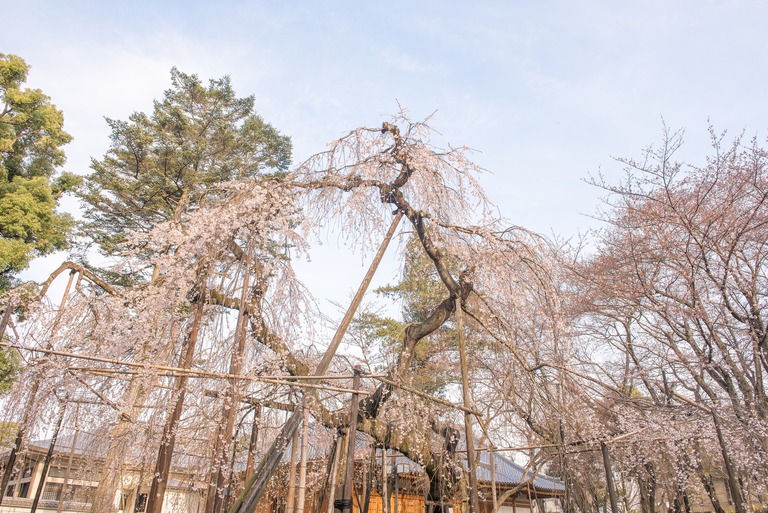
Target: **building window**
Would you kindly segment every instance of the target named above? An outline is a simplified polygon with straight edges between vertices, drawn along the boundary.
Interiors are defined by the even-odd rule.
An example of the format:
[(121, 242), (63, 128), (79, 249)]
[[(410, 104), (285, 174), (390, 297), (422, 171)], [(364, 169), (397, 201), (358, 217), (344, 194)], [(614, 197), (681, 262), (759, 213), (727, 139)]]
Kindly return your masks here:
[(63, 483), (46, 483), (41, 497), (44, 500), (58, 500), (60, 499), (63, 487)]
[(65, 467), (55, 466), (51, 466), (48, 471), (48, 476), (51, 477), (63, 478), (67, 476), (67, 468)]
[(15, 485), (8, 485), (6, 489), (5, 496), (11, 497), (13, 496), (14, 486)]
[(75, 485), (71, 487), (72, 492), (72, 500), (75, 502), (87, 503), (91, 503), (92, 501), (95, 490), (95, 487), (89, 486), (79, 485)]
[(23, 482), (19, 487), (18, 497), (23, 498), (27, 498), (28, 496), (30, 484), (29, 482)]
[(135, 507), (134, 509), (135, 513), (141, 513), (145, 512), (146, 508), (147, 500), (147, 493), (142, 493), (137, 495)]

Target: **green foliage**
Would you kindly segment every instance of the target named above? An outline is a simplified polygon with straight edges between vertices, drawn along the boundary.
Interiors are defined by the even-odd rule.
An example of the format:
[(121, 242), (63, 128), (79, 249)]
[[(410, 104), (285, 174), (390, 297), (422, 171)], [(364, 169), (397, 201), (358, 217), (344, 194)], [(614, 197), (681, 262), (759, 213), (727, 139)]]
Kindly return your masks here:
[[(10, 348), (8, 349), (0, 348), (0, 394), (7, 392), (12, 386), (14, 382), (21, 370), (21, 360), (17, 350)], [(1, 426), (0, 431), (2, 431)]]
[[(356, 328), (370, 344), (377, 344), (383, 352), (398, 352), (401, 348), (404, 331), (408, 324), (422, 322), (426, 320), (432, 311), (446, 296), (446, 290), (439, 278), (432, 262), (425, 253), (417, 237), (413, 236), (406, 243), (402, 276), (398, 283), (377, 288), (375, 292), (389, 298), (400, 302), (403, 322), (373, 314), (362, 314), (356, 320)], [(419, 341), (416, 346), (412, 366), (419, 378), (414, 385), (429, 393), (440, 393), (448, 382), (448, 369), (444, 369), (441, 354), (446, 348), (455, 346), (455, 330), (448, 322), (433, 334)]]
[(0, 100), (3, 104), (3, 110), (0, 116), (0, 176), (9, 182), (17, 176), (30, 177), (51, 177), (57, 167), (64, 164), (65, 156), (60, 147), (71, 141), (71, 136), (63, 131), (63, 113), (50, 103), (50, 98), (38, 89), (21, 89), (27, 77), (28, 67), (22, 59), (14, 55), (0, 54)]
[(401, 301), (402, 305), (402, 314), (406, 323), (424, 321), (430, 313), (431, 309), (445, 297), (445, 288), (440, 281), (434, 266), (429, 258), (424, 252), (417, 237), (411, 236), (406, 244), (402, 278), (397, 284), (382, 286), (375, 291), (390, 298)]
[(18, 176), (11, 182), (0, 182), (0, 246), (0, 269), (2, 273), (17, 272), (25, 268), (35, 253), (44, 254), (66, 247), (67, 242), (66, 235), (73, 223), (71, 216), (56, 213), (55, 197), (47, 179), (41, 176), (29, 179)]
[[(396, 351), (401, 344), (405, 324), (397, 320), (369, 312), (361, 312), (356, 315), (352, 323), (353, 330), (356, 334), (361, 345), (365, 351), (379, 352), (387, 360), (386, 355)], [(378, 372), (383, 371), (387, 365), (380, 361), (374, 367), (374, 371)]]
[(40, 90), (22, 88), (28, 74), (28, 66), (20, 57), (0, 53), (0, 152), (0, 248), (0, 290), (7, 288), (16, 273), (27, 267), (31, 259), (65, 247), (67, 243), (67, 235), (74, 224), (70, 215), (55, 213), (58, 197), (77, 186), (79, 179), (74, 175), (65, 173), (54, 179), (55, 169), (65, 163), (65, 154), (60, 148), (71, 140), (71, 136), (63, 131), (63, 115)]
[(92, 160), (91, 171), (80, 194), (86, 205), (86, 233), (107, 253), (114, 253), (129, 231), (146, 231), (158, 223), (179, 217), (196, 205), (222, 181), (279, 175), (287, 169), (291, 156), (291, 141), (254, 113), (254, 97), (237, 98), (227, 77), (210, 81), (206, 88), (197, 76), (183, 73), (174, 68), (171, 72), (172, 87), (166, 91), (161, 101), (156, 101), (151, 115), (139, 112), (132, 114), (127, 121), (107, 119), (111, 132), (111, 147), (102, 160)]
[(363, 312), (355, 318), (355, 325), (359, 332), (366, 341), (382, 341), (387, 345), (391, 345), (397, 342), (402, 336), (402, 331), (404, 328), (404, 324), (388, 317), (383, 317), (370, 313)]
[(14, 443), (19, 428), (18, 423), (8, 421), (0, 422), (0, 450), (7, 449), (11, 447)]

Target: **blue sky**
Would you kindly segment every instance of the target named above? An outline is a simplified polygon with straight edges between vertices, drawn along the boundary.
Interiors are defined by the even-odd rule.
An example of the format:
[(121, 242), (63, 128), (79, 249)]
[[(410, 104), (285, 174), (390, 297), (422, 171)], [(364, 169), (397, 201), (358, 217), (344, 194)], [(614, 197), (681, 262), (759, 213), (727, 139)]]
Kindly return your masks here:
[(401, 104), (417, 119), (437, 111), (433, 124), (448, 142), (477, 148), (476, 161), (490, 172), (481, 179), (502, 215), (512, 224), (567, 237), (596, 225), (587, 215), (595, 212), (601, 192), (582, 180), (599, 171), (618, 179), (621, 170), (611, 156), (638, 156), (642, 148), (660, 140), (663, 117), (670, 128), (686, 128), (686, 145), (681, 156), (695, 163), (703, 162), (707, 144), (707, 124), (764, 140), (768, 108), (765, 86), (768, 69), (768, 40), (765, 36), (768, 3), (760, 1), (488, 1), (288, 2), (0, 1), (4, 20), (0, 34), (0, 52), (21, 55), (32, 67), (27, 85), (42, 88), (65, 113), (65, 126), (75, 139), (68, 147), (68, 170), (86, 174), (90, 157), (101, 157), (108, 145), (105, 117), (124, 118), (132, 111), (147, 111), (168, 85), (171, 66), (207, 79), (229, 74), (239, 95), (254, 95), (262, 117), (293, 138), (297, 163), (323, 147), (328, 141), (359, 125), (377, 126)]

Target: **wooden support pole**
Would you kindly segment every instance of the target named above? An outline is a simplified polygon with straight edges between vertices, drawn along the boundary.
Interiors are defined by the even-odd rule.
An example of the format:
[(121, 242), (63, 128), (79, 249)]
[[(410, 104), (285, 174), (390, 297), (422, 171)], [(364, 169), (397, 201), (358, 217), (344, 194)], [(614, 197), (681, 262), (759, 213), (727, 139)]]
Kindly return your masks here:
[[(165, 424), (161, 440), (150, 490), (147, 501), (146, 513), (161, 513), (176, 439), (176, 433), (184, 405), (188, 376), (182, 376), (177, 379), (174, 392), (171, 396), (171, 400), (175, 399), (173, 408)], [(195, 306), (194, 320), (189, 333), (185, 341), (185, 345), (181, 359), (181, 368), (191, 368), (201, 326), (205, 303), (201, 296)]]
[(335, 437), (329, 452), (329, 456), (326, 468), (326, 472), (322, 487), (320, 488), (315, 510), (315, 513), (322, 513), (323, 509), (323, 502), (328, 495), (329, 499), (331, 495), (327, 492), (329, 488), (331, 480), (331, 476), (335, 467), (336, 453), (336, 449), (339, 443), (340, 437)]
[(392, 468), (394, 480), (394, 495), (395, 499), (394, 506), (394, 513), (399, 513), (400, 490), (399, 489), (399, 475), (397, 467), (397, 458), (396, 454), (393, 454), (392, 459)]
[(370, 458), (370, 462), (366, 477), (364, 499), (362, 507), (360, 509), (360, 513), (368, 513), (373, 485), (376, 459), (376, 444), (371, 444)]
[[(357, 425), (359, 409), (359, 398), (357, 394), (353, 394), (351, 398), (351, 402), (348, 433), (348, 441), (347, 456), (344, 487), (343, 489), (341, 507), (336, 508), (343, 513), (346, 511), (352, 513), (353, 508), (354, 480), (354, 465)], [(361, 382), (361, 370), (359, 366), (354, 367), (353, 390), (359, 390)]]
[(567, 465), (565, 447), (566, 447), (564, 425), (563, 425), (562, 417), (559, 422), (559, 439), (560, 445), (559, 449), (560, 455), (560, 464), (564, 480), (565, 489), (563, 499), (563, 509), (564, 513), (571, 513), (570, 487), (568, 470)]
[[(300, 423), (300, 408), (298, 406), (265, 456), (251, 480), (247, 482), (242, 493), (230, 509), (230, 513), (253, 513), (269, 479), (275, 471), (283, 455), (288, 440), (293, 434)], [(399, 210), (393, 220), (372, 262), (357, 291), (321, 361), (314, 372), (314, 376), (322, 376), (327, 370), (366, 292), (403, 215)]]
[[(235, 470), (235, 462), (237, 454), (237, 443), (233, 442), (231, 449), (231, 457), (230, 457), (225, 495), (221, 511), (224, 511), (230, 502), (232, 494), (233, 482)], [(238, 428), (235, 432), (233, 440), (237, 440), (239, 434), (240, 426)]]
[(2, 320), (0, 320), (0, 339), (3, 338), (13, 310), (13, 304), (9, 301), (6, 306), (3, 313)]
[(76, 449), (80, 431), (79, 426), (79, 417), (80, 405), (77, 403), (75, 413), (75, 422), (74, 433), (68, 457), (66, 470), (57, 508), (57, 513), (62, 513), (63, 509), (64, 501), (69, 484), (73, 460)]
[(466, 351), (466, 347), (463, 332), (462, 312), (463, 306), (461, 295), (458, 295), (456, 303), (456, 315), (459, 343), (463, 398), (464, 412), (465, 433), (467, 452), (468, 478), (469, 484), (469, 513), (478, 513), (479, 498), (478, 494), (474, 442), (472, 426), (472, 416), (467, 410), (471, 408), (471, 402), (469, 393), (468, 366)]
[(246, 482), (250, 480), (254, 472), (255, 454), (257, 448), (259, 433), (259, 426), (262, 408), (261, 404), (255, 404), (253, 407), (253, 421), (247, 456), (245, 479)]
[(611, 506), (612, 513), (618, 513), (618, 504), (615, 485), (613, 475), (608, 448), (604, 442), (600, 443), (606, 476), (606, 480)]
[(344, 442), (345, 438), (340, 434), (337, 436), (332, 468), (330, 475), (330, 481), (328, 487), (328, 497), (326, 509), (326, 513), (333, 513), (335, 499), (336, 497), (336, 489), (343, 457), (344, 447)]
[(378, 267), (403, 215), (402, 212), (397, 212), (379, 248), (354, 297), (330, 343), (314, 374), (318, 376), (325, 374), (351, 322)]
[(44, 488), (48, 470), (52, 459), (55, 446), (66, 409), (66, 403), (64, 403), (61, 410), (45, 457), (43, 467), (31, 508), (30, 513), (36, 513), (39, 502)]

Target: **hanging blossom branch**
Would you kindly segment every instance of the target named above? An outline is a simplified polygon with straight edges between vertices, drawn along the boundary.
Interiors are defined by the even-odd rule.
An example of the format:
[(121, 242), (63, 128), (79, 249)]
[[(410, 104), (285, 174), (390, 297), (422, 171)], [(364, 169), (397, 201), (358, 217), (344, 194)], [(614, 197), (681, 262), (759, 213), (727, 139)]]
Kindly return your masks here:
[[(389, 373), (390, 383), (402, 381), (409, 372), (418, 342), (442, 327), (453, 316), (458, 298), (467, 309), (479, 275), (483, 286), (493, 287), (493, 282), (498, 281), (499, 263), (513, 275), (526, 274), (521, 280), (532, 280), (537, 284), (550, 281), (545, 266), (539, 264), (536, 237), (525, 231), (507, 229), (491, 216), (492, 208), (473, 176), (481, 170), (467, 158), (468, 148), (437, 149), (428, 142), (433, 133), (426, 122), (412, 123), (403, 111), (391, 121), (383, 123), (380, 129), (362, 128), (353, 131), (331, 144), (328, 150), (311, 158), (287, 178), (299, 188), (306, 190), (307, 212), (317, 224), (339, 219), (342, 235), (363, 246), (370, 244), (366, 237), (376, 234), (387, 224), (381, 221), (393, 207), (408, 219), (417, 236), (422, 250), (429, 258), (445, 290), (443, 299), (434, 305), (423, 321), (410, 324), (405, 328), (397, 361)], [(418, 460), (424, 462), (433, 474), (438, 474), (442, 456), (430, 452), (428, 438), (399, 435), (395, 443), (391, 431), (378, 415), (393, 391), (392, 385), (384, 383), (361, 402), (362, 421), (359, 428), (381, 442), (393, 443), (399, 450), (421, 452)], [(550, 307), (557, 302), (550, 297)]]

